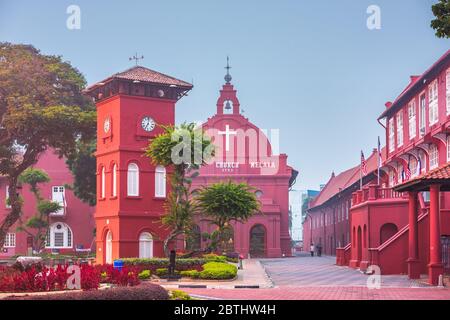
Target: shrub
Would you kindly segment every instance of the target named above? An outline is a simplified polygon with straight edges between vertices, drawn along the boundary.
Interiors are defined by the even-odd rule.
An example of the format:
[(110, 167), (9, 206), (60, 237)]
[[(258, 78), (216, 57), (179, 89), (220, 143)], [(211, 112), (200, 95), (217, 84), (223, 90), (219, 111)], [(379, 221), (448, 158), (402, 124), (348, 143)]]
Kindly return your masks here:
[(166, 268), (160, 268), (156, 269), (156, 275), (159, 277), (167, 276), (168, 274), (168, 269)]
[(151, 271), (149, 270), (144, 270), (140, 272), (138, 276), (140, 280), (145, 280), (150, 278), (151, 276)]
[(202, 266), (204, 270), (199, 273), (199, 277), (202, 279), (214, 279), (218, 280), (223, 279), (231, 279), (236, 277), (237, 273), (237, 267), (233, 265), (227, 263), (219, 262), (209, 262)]
[(179, 290), (175, 290), (171, 291), (170, 299), (173, 300), (192, 300), (192, 297), (191, 299), (190, 295), (183, 291)]
[(138, 275), (139, 275), (139, 269), (134, 267), (124, 267), (120, 270), (115, 268), (112, 265), (109, 264), (105, 265), (98, 265), (95, 267), (97, 271), (101, 276), (101, 283), (109, 283), (114, 284), (120, 286), (134, 286), (139, 284), (140, 282)]
[(195, 278), (193, 279), (199, 278), (200, 274), (201, 273), (197, 270), (188, 270), (186, 271), (182, 271), (181, 270), (180, 275), (184, 277)]
[(208, 262), (226, 262), (226, 258), (227, 257), (214, 254), (206, 254), (203, 256), (207, 263)]
[(132, 287), (118, 287), (110, 289), (78, 292), (71, 292), (59, 294), (34, 295), (15, 297), (14, 296), (6, 298), (6, 300), (169, 300), (169, 293), (161, 286), (154, 284), (147, 283)]

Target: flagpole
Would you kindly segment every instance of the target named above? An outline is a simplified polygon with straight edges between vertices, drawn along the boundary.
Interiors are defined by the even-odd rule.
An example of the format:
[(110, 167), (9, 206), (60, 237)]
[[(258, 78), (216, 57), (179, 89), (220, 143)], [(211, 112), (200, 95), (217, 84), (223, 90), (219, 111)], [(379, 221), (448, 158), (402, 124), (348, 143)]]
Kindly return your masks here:
[(380, 147), (380, 138), (378, 135), (377, 155), (377, 162), (378, 166), (377, 171), (377, 183), (379, 187), (380, 185), (380, 167), (381, 163), (380, 154), (381, 152)]
[(360, 190), (362, 190), (362, 152), (361, 150), (360, 163), (360, 171), (359, 169), (360, 173)]

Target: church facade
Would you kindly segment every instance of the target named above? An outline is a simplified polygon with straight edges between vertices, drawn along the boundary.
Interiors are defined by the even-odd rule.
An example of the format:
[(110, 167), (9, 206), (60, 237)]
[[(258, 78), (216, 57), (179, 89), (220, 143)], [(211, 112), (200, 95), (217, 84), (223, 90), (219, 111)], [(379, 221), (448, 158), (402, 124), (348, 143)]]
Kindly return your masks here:
[[(194, 179), (192, 188), (195, 189), (221, 181), (244, 182), (252, 187), (260, 203), (260, 211), (253, 216), (245, 223), (238, 222), (232, 223), (228, 241), (228, 250), (252, 257), (275, 257), (290, 256), (292, 252), (291, 237), (289, 231), (289, 190), (299, 173), (287, 164), (287, 154), (275, 154), (267, 136), (266, 131), (259, 128), (242, 115), (236, 89), (231, 83), (231, 77), (228, 72), (225, 78), (226, 82), (221, 89), (216, 105), (216, 113), (203, 124), (203, 128), (207, 135), (213, 138), (213, 142), (216, 147), (216, 156), (211, 163), (201, 168), (199, 176)], [(215, 227), (205, 218), (199, 218), (194, 228), (196, 234), (211, 233)], [(201, 237), (197, 236), (198, 242), (195, 246), (199, 248), (205, 248), (207, 241)], [(272, 139), (276, 134), (270, 131)]]

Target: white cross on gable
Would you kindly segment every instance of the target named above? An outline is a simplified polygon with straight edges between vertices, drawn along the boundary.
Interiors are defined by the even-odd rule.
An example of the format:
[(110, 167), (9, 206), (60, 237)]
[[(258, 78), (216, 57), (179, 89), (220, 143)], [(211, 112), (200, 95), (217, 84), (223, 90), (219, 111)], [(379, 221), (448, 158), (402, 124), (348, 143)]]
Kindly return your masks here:
[(229, 151), (229, 141), (230, 135), (236, 135), (237, 133), (237, 131), (234, 131), (230, 130), (230, 128), (228, 124), (225, 127), (225, 131), (219, 131), (218, 134), (222, 135), (226, 135), (226, 151)]

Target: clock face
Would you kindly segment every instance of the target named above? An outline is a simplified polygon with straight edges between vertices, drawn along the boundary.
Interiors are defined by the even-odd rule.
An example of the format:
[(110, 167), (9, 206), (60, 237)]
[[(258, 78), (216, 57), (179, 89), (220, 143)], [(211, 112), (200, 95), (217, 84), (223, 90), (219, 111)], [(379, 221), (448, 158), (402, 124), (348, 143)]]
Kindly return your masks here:
[(147, 116), (142, 119), (141, 124), (142, 128), (147, 132), (151, 132), (155, 127), (156, 124), (154, 120), (150, 117)]
[(106, 118), (104, 122), (104, 132), (107, 133), (109, 132), (111, 126), (111, 122), (110, 118)]

